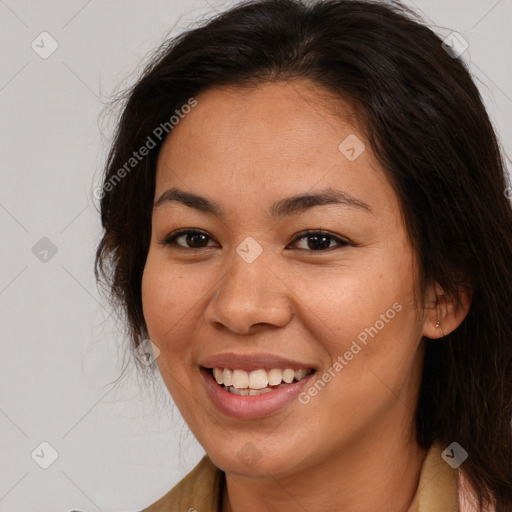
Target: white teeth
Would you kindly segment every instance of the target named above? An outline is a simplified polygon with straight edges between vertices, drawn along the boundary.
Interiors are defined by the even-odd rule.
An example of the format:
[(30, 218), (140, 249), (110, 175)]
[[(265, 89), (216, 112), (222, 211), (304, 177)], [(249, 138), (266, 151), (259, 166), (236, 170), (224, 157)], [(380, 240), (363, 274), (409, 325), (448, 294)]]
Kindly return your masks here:
[(232, 384), (233, 386), (238, 389), (244, 389), (249, 387), (249, 377), (247, 372), (243, 370), (240, 370), (236, 369), (233, 371)]
[(238, 389), (234, 387), (230, 387), (228, 391), (234, 394), (249, 396), (255, 396), (274, 391), (270, 388), (262, 389), (257, 390), (248, 388), (244, 389)]
[(283, 373), (283, 381), (287, 383), (291, 383), (293, 381), (295, 373), (293, 369), (285, 369)]
[(223, 384), (227, 386), (231, 386), (232, 384), (232, 378), (233, 374), (232, 370), (225, 368), (223, 369), (222, 378), (222, 382), (216, 381), (220, 384), (224, 383)]
[[(236, 369), (232, 370), (227, 368), (213, 368), (213, 375), (218, 384), (224, 384), (225, 388), (231, 386), (237, 390), (245, 390), (249, 388), (252, 390), (262, 390), (270, 386), (278, 386), (283, 382), (287, 384), (292, 383), (294, 380), (299, 381), (313, 371), (310, 369), (301, 369), (300, 370), (271, 368), (268, 372), (264, 369), (259, 369), (248, 372), (244, 370)], [(250, 393), (241, 393), (245, 395)]]
[(249, 387), (255, 390), (266, 388), (268, 384), (268, 380), (267, 373), (264, 369), (259, 369), (250, 372), (249, 377)]
[(281, 383), (283, 374), (282, 370), (274, 368), (268, 372), (268, 377), (269, 385), (273, 386), (278, 385)]
[(214, 367), (213, 372), (214, 377), (219, 384), (223, 384), (224, 383), (223, 378), (223, 370), (219, 368), (215, 368)]
[(230, 392), (237, 395), (248, 395), (250, 390), (248, 389), (238, 389), (235, 387), (230, 387)]
[(302, 370), (297, 370), (294, 372), (294, 376), (297, 381), (299, 381), (309, 373), (309, 370), (301, 369)]

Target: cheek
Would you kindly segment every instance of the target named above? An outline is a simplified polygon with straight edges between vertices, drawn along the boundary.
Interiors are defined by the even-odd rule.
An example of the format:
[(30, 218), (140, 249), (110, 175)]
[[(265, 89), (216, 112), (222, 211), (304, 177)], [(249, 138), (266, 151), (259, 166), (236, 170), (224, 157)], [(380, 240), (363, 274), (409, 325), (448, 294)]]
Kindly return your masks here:
[(166, 318), (165, 311), (174, 311), (176, 306), (172, 301), (172, 295), (168, 293), (170, 277), (166, 272), (162, 272), (149, 254), (144, 270), (141, 288), (143, 312), (147, 327), (152, 341), (157, 342), (160, 337), (160, 330), (163, 328), (162, 321)]
[[(402, 402), (407, 403), (411, 400), (420, 370), (418, 350), (422, 332), (418, 327), (417, 316), (409, 297), (396, 290), (393, 294), (389, 289), (381, 288), (381, 295), (366, 303), (368, 309), (348, 308), (345, 317), (348, 326), (341, 342), (333, 343), (331, 354), (337, 375), (336, 391), (331, 397), (333, 401), (332, 406), (342, 405), (343, 410), (351, 410), (355, 415), (361, 418), (381, 413), (393, 405), (400, 395)], [(353, 313), (351, 322), (349, 314)]]
[(172, 368), (177, 372), (182, 372), (191, 364), (192, 352), (189, 339), (194, 336), (194, 331), (201, 323), (201, 308), (205, 308), (202, 300), (214, 284), (212, 280), (219, 277), (213, 272), (197, 270), (193, 271), (167, 261), (164, 254), (149, 251), (143, 275), (141, 287), (143, 312), (150, 339), (155, 343), (160, 350), (162, 355), (157, 361), (159, 367)]
[(189, 355), (186, 349), (186, 341), (190, 333), (186, 323), (190, 321), (190, 310), (194, 302), (190, 286), (186, 285), (187, 279), (165, 262), (160, 261), (149, 253), (143, 275), (141, 287), (143, 312), (150, 340), (160, 349), (160, 354), (156, 361), (162, 378), (174, 402), (181, 408), (188, 407), (187, 396), (179, 391), (190, 386)]
[(355, 265), (324, 276), (318, 274), (297, 280), (294, 288), (301, 322), (328, 355), (331, 369), (325, 379), (336, 381), (332, 388), (338, 391), (330, 397), (347, 405), (356, 397), (371, 399), (386, 390), (379, 378), (394, 389), (399, 389), (414, 363), (421, 334), (421, 319), (414, 307), (412, 258), (384, 258), (376, 253), (375, 261), (359, 268)]
[(316, 272), (305, 273), (288, 282), (297, 298), (296, 304), (301, 322), (307, 322), (306, 327), (317, 341), (327, 347), (331, 356), (342, 354), (350, 348), (351, 341), (359, 338), (363, 342), (368, 339), (386, 338), (387, 333), (399, 343), (399, 332), (405, 340), (416, 323), (412, 290), (412, 269), (409, 261), (367, 263), (359, 268), (356, 264), (322, 273)]
[[(310, 412), (311, 430), (324, 429), (327, 437), (337, 438), (342, 430), (349, 438), (379, 423), (399, 403), (411, 404), (412, 410), (416, 382), (419, 334), (416, 316), (409, 294), (394, 279), (378, 280), (365, 278), (361, 279), (341, 279), (337, 290), (338, 283), (331, 283), (324, 293), (316, 295), (317, 301), (310, 300), (303, 312), (303, 321), (309, 318), (307, 328), (327, 354), (329, 362), (318, 375), (318, 381), (310, 386), (301, 397), (301, 402)], [(325, 424), (326, 413), (332, 421)]]
[(174, 345), (168, 342), (168, 338), (179, 339), (181, 326), (180, 319), (184, 319), (193, 302), (191, 288), (186, 286), (186, 278), (178, 273), (171, 265), (167, 265), (156, 258), (149, 253), (143, 275), (141, 288), (144, 319), (146, 323), (151, 340), (164, 352), (169, 351)]

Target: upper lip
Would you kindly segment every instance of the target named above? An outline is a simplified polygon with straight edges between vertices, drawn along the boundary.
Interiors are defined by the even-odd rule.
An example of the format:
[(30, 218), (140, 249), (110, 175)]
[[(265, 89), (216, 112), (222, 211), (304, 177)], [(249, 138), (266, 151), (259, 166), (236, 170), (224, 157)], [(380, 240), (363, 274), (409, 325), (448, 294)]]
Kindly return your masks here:
[(289, 368), (294, 370), (305, 369), (315, 369), (315, 367), (309, 363), (303, 363), (295, 360), (287, 359), (276, 355), (265, 353), (249, 354), (223, 353), (208, 357), (200, 362), (200, 366), (207, 368), (219, 368), (240, 369), (250, 371), (262, 368), (267, 369), (276, 368), (285, 369)]

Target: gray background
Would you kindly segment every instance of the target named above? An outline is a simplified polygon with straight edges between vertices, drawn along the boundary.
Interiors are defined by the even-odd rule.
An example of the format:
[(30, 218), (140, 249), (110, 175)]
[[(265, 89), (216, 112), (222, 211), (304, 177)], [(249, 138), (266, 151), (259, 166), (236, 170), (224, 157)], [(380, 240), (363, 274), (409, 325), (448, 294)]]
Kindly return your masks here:
[[(42, 1), (0, 0), (0, 174), (0, 227), (1, 231), (0, 300), (1, 344), (0, 372), (0, 511), (136, 511), (161, 497), (197, 463), (203, 452), (172, 405), (159, 379), (156, 395), (132, 370), (115, 386), (109, 384), (119, 375), (125, 356), (123, 334), (99, 295), (93, 276), (93, 256), (101, 229), (91, 190), (98, 185), (113, 126), (100, 117), (104, 102), (120, 87), (133, 82), (147, 53), (156, 47), (167, 34), (175, 35), (207, 15), (237, 2), (207, 0), (177, 1), (90, 0)], [(469, 62), (506, 152), (512, 155), (512, 100), (511, 43), (512, 0), (417, 0), (408, 2), (444, 37), (456, 30), (470, 43), (462, 58)], [(45, 30), (59, 43), (56, 51), (44, 60), (30, 45)], [(50, 461), (51, 450), (41, 443), (48, 442), (59, 455), (47, 470), (38, 464)]]

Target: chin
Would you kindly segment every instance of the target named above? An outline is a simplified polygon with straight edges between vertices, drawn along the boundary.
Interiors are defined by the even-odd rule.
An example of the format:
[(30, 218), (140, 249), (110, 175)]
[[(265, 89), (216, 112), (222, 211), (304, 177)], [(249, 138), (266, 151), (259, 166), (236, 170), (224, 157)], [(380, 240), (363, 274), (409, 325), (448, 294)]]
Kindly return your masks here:
[(207, 454), (215, 465), (225, 472), (243, 477), (260, 478), (280, 478), (285, 477), (296, 471), (301, 463), (305, 459), (295, 460), (294, 456), (290, 457), (289, 453), (297, 453), (296, 449), (284, 450), (282, 448), (277, 451), (273, 448), (269, 449), (261, 448), (257, 448), (255, 444), (248, 441), (240, 443), (241, 447), (235, 447), (231, 450), (208, 450)]

